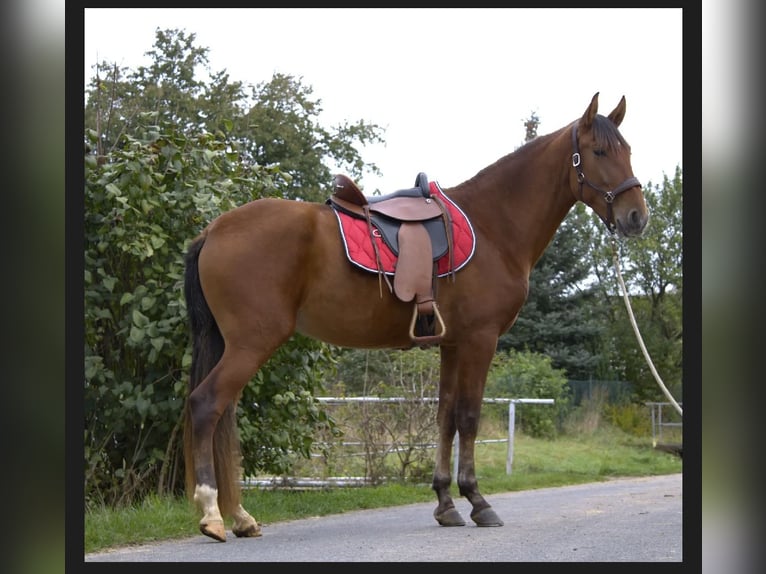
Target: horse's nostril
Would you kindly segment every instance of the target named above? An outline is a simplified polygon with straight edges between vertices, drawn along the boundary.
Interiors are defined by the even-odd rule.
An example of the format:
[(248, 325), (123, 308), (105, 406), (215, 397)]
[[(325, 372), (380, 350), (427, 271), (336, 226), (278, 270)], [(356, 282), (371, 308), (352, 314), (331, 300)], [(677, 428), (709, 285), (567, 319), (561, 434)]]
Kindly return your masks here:
[(628, 235), (640, 235), (648, 222), (648, 218), (638, 209), (630, 209), (627, 213), (623, 222), (623, 231)]

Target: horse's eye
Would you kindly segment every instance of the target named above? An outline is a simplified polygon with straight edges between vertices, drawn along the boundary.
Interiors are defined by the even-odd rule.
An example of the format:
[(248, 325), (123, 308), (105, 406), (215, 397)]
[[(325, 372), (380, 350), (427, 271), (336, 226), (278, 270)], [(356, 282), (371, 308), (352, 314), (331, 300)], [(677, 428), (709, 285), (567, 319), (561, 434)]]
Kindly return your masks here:
[(603, 157), (606, 156), (606, 152), (602, 149), (601, 148), (597, 148), (593, 150), (595, 155), (599, 157)]

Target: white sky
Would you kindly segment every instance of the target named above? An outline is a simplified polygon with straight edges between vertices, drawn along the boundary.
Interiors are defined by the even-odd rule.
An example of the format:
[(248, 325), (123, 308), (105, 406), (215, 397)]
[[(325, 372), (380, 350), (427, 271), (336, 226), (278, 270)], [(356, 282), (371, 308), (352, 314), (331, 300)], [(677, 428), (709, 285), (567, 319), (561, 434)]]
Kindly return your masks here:
[(212, 71), (227, 70), (232, 80), (254, 85), (271, 79), (274, 72), (292, 75), (313, 88), (313, 97), (321, 100), (323, 111), (319, 121), (327, 128), (344, 120), (364, 120), (385, 127), (386, 146), (371, 146), (361, 149), (363, 159), (377, 163), (384, 177), (366, 176), (360, 183), (368, 194), (378, 188), (384, 193), (413, 185), (420, 170), (446, 188), (460, 183), (522, 144), (526, 133), (522, 122), (534, 111), (540, 119), (538, 134), (547, 134), (582, 116), (595, 92), (599, 92), (600, 113), (607, 115), (625, 94), (628, 109), (620, 130), (632, 147), (633, 171), (642, 183), (660, 184), (664, 173), (672, 177), (676, 166), (682, 166), (682, 12), (681, 8), (647, 9), (486, 9), (446, 9), (160, 8), (96, 9), (85, 9), (84, 46), (86, 79), (93, 75), (93, 64), (104, 60), (133, 68), (149, 62), (143, 54), (152, 48), (156, 29), (178, 28), (196, 34), (196, 45), (209, 48), (208, 57)]

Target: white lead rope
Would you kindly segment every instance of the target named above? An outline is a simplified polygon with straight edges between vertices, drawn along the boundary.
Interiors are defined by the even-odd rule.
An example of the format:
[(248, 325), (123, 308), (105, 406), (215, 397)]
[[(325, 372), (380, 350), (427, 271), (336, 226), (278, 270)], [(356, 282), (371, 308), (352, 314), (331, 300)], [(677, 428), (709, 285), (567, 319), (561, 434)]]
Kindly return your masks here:
[(656, 370), (646, 348), (640, 333), (630, 304), (626, 287), (621, 274), (618, 257), (617, 241), (612, 235), (613, 259), (618, 280), (622, 289), (623, 297), (629, 316), (632, 325), (641, 349), (646, 359), (650, 369), (663, 392), (681, 416), (683, 415), (681, 407), (668, 390)]

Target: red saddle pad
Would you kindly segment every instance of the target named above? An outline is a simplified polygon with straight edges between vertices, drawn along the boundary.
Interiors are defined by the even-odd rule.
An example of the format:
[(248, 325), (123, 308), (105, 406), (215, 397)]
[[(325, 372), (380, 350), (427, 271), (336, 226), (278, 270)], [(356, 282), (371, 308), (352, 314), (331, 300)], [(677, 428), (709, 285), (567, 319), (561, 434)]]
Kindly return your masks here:
[[(437, 262), (437, 272), (439, 277), (445, 276), (452, 271), (457, 271), (466, 265), (473, 255), (475, 248), (475, 235), (470, 222), (464, 212), (444, 194), (438, 184), (432, 180), (430, 184), (432, 194), (437, 195), (442, 199), (450, 213), (452, 221), (454, 265), (454, 270), (450, 269), (449, 252), (442, 256)], [(351, 263), (361, 268), (374, 273), (378, 272), (373, 245), (370, 240), (368, 228), (366, 221), (335, 210), (339, 225), (346, 255)], [(386, 244), (378, 233), (375, 238), (384, 272), (389, 275), (394, 274), (397, 257)]]

